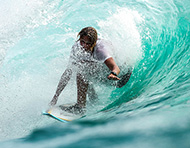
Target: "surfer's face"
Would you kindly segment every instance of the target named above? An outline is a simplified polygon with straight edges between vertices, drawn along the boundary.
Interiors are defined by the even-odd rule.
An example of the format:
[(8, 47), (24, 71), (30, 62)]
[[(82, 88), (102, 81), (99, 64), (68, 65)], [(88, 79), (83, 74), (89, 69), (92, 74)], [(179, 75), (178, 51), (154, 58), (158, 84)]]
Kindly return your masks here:
[(92, 43), (91, 44), (90, 40), (88, 36), (84, 36), (80, 38), (80, 44), (85, 50), (90, 51), (91, 51)]

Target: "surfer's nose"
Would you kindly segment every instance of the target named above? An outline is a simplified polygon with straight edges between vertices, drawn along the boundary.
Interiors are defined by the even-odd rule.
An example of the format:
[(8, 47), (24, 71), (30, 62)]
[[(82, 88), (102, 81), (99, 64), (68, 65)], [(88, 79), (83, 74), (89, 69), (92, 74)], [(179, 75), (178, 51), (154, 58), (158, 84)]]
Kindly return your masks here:
[(81, 39), (80, 43), (83, 48), (89, 48), (91, 45), (91, 43), (88, 43), (82, 40)]

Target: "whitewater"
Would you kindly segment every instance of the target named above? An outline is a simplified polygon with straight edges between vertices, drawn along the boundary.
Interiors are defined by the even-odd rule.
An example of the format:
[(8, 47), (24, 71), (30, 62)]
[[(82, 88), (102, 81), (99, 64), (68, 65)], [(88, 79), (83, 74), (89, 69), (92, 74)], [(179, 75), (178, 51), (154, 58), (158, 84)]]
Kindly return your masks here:
[[(10, 0), (4, 1), (0, 0), (0, 106), (0, 143), (1, 147), (9, 148), (16, 147), (37, 147), (41, 148), (70, 147), (118, 147), (171, 148), (190, 148), (190, 97), (190, 0), (184, 0), (153, 1), (145, 0), (100, 0), (96, 1), (86, 0), (55, 0), (51, 1), (45, 0)], [(55, 92), (58, 82), (68, 63), (71, 47), (77, 39), (77, 33), (86, 26), (92, 26), (97, 29), (99, 37), (111, 41), (116, 50), (115, 55), (120, 57), (116, 62), (125, 64), (121, 69), (127, 69), (128, 66), (133, 67), (133, 72), (129, 81), (124, 87), (120, 88), (103, 84), (96, 84), (95, 89), (100, 100), (95, 104), (87, 104), (87, 116), (74, 122), (62, 123), (42, 115), (42, 111), (46, 110)], [(75, 78), (72, 78), (67, 87), (62, 93), (59, 99), (59, 104), (68, 103), (76, 102), (76, 85)]]

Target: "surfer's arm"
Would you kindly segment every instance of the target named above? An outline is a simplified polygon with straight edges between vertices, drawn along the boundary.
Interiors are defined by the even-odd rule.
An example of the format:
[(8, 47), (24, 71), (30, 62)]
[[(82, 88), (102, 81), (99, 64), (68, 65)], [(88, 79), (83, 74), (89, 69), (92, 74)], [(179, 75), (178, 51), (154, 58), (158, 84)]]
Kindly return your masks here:
[(70, 69), (66, 69), (64, 73), (62, 75), (58, 85), (57, 88), (56, 92), (53, 98), (50, 103), (50, 105), (55, 105), (57, 102), (59, 96), (65, 87), (68, 83), (68, 82), (70, 79), (72, 74), (72, 70)]
[(116, 76), (120, 73), (120, 69), (119, 68), (112, 57), (111, 57), (109, 58), (104, 62), (109, 69), (110, 69), (112, 73), (109, 74), (108, 79), (115, 80), (119, 80), (121, 79)]

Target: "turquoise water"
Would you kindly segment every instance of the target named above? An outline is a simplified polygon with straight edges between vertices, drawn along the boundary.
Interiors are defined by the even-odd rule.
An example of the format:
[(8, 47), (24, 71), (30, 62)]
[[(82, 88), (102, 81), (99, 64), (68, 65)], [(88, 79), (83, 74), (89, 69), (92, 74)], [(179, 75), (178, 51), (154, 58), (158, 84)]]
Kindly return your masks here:
[[(5, 1), (0, 1), (0, 33), (0, 92), (1, 110), (0, 119), (0, 141), (1, 147), (9, 148), (16, 147), (37, 147), (41, 148), (68, 147), (129, 147), (158, 148), (162, 147), (167, 148), (190, 148), (190, 88), (190, 1), (168, 0), (167, 2), (158, 0), (153, 2), (140, 0), (139, 1), (123, 0), (92, 1), (88, 0), (78, 1), (71, 0), (63, 1), (56, 0), (52, 1), (35, 0), (31, 2), (27, 0), (9, 0)], [(95, 85), (100, 101), (94, 106), (89, 105), (86, 117), (80, 120), (69, 123), (62, 123), (41, 115), (41, 112), (46, 109), (54, 93), (61, 75), (65, 69), (67, 64), (71, 47), (76, 39), (77, 32), (82, 28), (88, 26), (94, 26), (97, 30), (100, 37), (111, 40), (120, 56), (117, 62), (125, 62), (129, 65), (134, 68), (130, 81), (121, 89), (103, 85)], [(76, 95), (75, 83), (73, 79), (59, 99), (60, 103), (75, 101)]]

